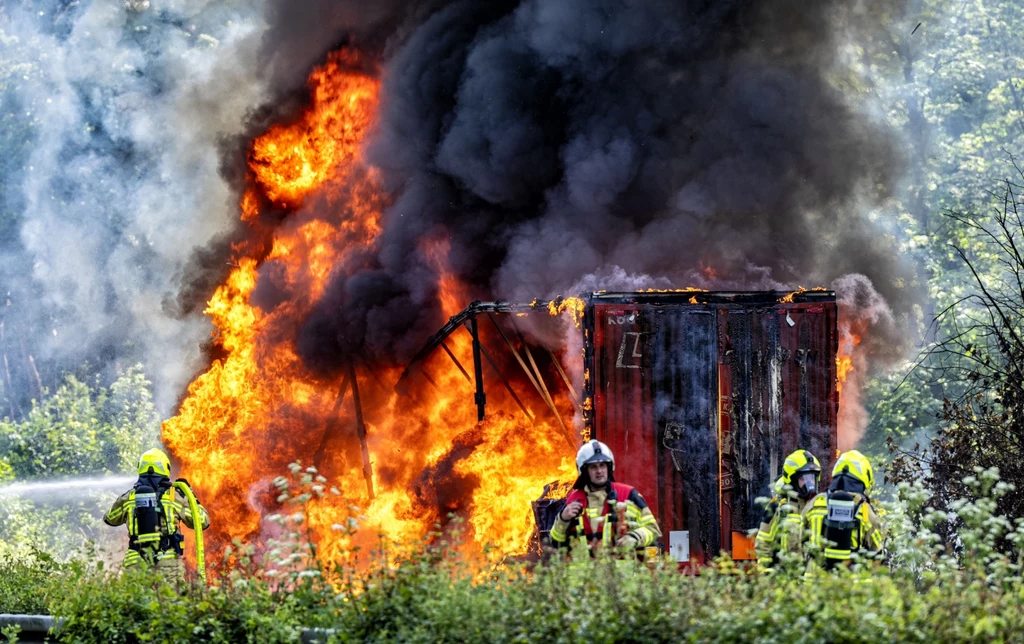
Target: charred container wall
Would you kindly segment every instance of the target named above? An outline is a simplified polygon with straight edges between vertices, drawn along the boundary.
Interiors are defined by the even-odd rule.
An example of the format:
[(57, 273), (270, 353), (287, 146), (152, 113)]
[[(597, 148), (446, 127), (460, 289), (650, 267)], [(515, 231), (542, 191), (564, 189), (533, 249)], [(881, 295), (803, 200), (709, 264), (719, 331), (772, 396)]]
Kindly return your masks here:
[(592, 293), (584, 318), (585, 382), (585, 423), (593, 436), (607, 443), (616, 456), (616, 479), (634, 485), (645, 497), (660, 522), (668, 548), (670, 532), (684, 533), (691, 563), (707, 562), (723, 550), (738, 558), (751, 558), (746, 532), (758, 526), (762, 511), (755, 498), (769, 495), (786, 455), (799, 447), (809, 449), (820, 458), (826, 478), (836, 457), (838, 397), (836, 382), (837, 310), (834, 291), (811, 291), (799, 293), (753, 292)]

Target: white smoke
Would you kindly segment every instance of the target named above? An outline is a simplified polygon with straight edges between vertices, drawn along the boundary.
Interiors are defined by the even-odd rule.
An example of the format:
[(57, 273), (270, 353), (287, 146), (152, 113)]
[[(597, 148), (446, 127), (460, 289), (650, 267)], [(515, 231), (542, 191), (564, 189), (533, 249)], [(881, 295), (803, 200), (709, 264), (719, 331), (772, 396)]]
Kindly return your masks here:
[(237, 218), (236, 195), (220, 175), (218, 144), (243, 132), (247, 114), (267, 98), (257, 55), (263, 26), (259, 5), (215, 0), (156, 0), (152, 2), (97, 0), (93, 2), (26, 2), (0, 9), (0, 27), (5, 53), (26, 69), (7, 89), (30, 115), (34, 137), (18, 185), (7, 179), (6, 191), (17, 191), (24, 208), (20, 238), (31, 274), (16, 276), (38, 290), (38, 300), (21, 306), (36, 306), (55, 322), (50, 328), (37, 328), (33, 344), (49, 356), (91, 356), (101, 344), (116, 347), (107, 358), (142, 360), (156, 387), (156, 403), (165, 414), (201, 363), (200, 346), (210, 324), (199, 315), (177, 320), (163, 304), (175, 298), (191, 253), (228, 229)]

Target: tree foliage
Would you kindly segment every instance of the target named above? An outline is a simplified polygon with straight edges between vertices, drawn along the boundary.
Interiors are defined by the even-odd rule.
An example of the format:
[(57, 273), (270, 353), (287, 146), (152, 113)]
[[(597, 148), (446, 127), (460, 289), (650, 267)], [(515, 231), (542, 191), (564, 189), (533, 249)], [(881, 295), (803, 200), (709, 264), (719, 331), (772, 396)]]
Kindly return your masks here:
[[(123, 529), (116, 533), (103, 525), (100, 519), (120, 490), (93, 488), (79, 477), (133, 474), (140, 453), (158, 442), (159, 425), (148, 381), (138, 365), (127, 370), (108, 387), (87, 385), (69, 374), (55, 392), (33, 402), (24, 420), (0, 420), (0, 479), (17, 485), (0, 486), (0, 553), (27, 553), (34, 549), (44, 549), (63, 559), (88, 541), (121, 543)], [(32, 487), (34, 480), (47, 485)]]
[(24, 421), (6, 419), (0, 422), (0, 456), (17, 479), (120, 473), (130, 471), (139, 454), (157, 441), (159, 426), (148, 382), (139, 365), (126, 371), (108, 388), (97, 385), (91, 387), (69, 374), (56, 391), (33, 403)]
[[(1015, 175), (1011, 153), (1024, 149), (1024, 38), (1024, 14), (1016, 3), (1000, 0), (914, 0), (904, 16), (887, 16), (895, 25), (885, 46), (865, 47), (874, 57), (858, 59), (868, 78), (880, 79), (867, 89), (885, 109), (890, 123), (902, 136), (907, 162), (905, 184), (889, 210), (880, 214), (879, 220), (894, 223), (890, 233), (899, 240), (899, 253), (918, 265), (918, 281), (910, 286), (927, 294), (918, 320), (907, 320), (906, 329), (926, 346), (956, 331), (953, 317), (938, 314), (975, 291), (976, 281), (954, 249), (970, 252), (982, 274), (996, 266), (981, 255), (991, 252), (963, 218), (942, 216), (950, 212), (979, 212), (988, 208), (993, 182)], [(910, 358), (887, 373), (879, 373), (867, 388), (866, 405), (872, 415), (864, 448), (880, 456), (889, 437), (906, 449), (935, 435), (942, 421), (943, 399), (961, 397), (965, 385), (942, 365)]]
[(937, 435), (920, 452), (903, 450), (892, 441), (893, 451), (900, 453), (893, 466), (894, 479), (923, 479), (936, 491), (939, 508), (965, 492), (964, 481), (975, 466), (999, 468), (1004, 479), (1017, 489), (1000, 499), (1000, 509), (1011, 516), (1024, 517), (1024, 196), (1022, 192), (1024, 173), (1018, 169), (1017, 182), (1007, 180), (995, 206), (986, 212), (952, 211), (947, 214), (964, 232), (961, 239), (950, 246), (974, 280), (974, 286), (940, 313), (936, 323), (944, 329), (937, 342), (930, 346), (920, 362), (929, 369), (960, 385), (956, 395), (945, 399), (940, 416), (942, 424)]

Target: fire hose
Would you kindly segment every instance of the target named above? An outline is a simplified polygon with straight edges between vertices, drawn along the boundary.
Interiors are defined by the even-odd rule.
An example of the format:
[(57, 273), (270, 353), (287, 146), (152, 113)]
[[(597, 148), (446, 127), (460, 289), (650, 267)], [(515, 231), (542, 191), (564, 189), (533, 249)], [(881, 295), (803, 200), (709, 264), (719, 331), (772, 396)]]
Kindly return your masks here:
[(183, 479), (179, 479), (174, 482), (174, 487), (181, 492), (187, 499), (193, 521), (195, 539), (196, 557), (196, 568), (199, 578), (205, 583), (206, 579), (205, 564), (205, 558), (203, 536), (203, 523), (199, 508), (199, 504), (188, 482)]

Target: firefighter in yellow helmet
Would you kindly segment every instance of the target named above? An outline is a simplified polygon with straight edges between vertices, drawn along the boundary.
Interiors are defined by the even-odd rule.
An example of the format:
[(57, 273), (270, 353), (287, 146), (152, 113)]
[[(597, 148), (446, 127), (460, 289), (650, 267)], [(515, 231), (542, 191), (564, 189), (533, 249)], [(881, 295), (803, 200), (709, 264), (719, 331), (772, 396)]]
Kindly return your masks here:
[(170, 460), (162, 450), (155, 448), (147, 451), (141, 456), (137, 469), (139, 476), (133, 488), (119, 496), (104, 517), (104, 522), (112, 527), (127, 524), (129, 544), (123, 563), (126, 568), (146, 562), (167, 580), (177, 582), (184, 580), (184, 569), (182, 544), (183, 536), (179, 528), (179, 522), (194, 530), (198, 524), (203, 531), (209, 527), (209, 515), (200, 503), (196, 502), (197, 517), (193, 512), (183, 489), (189, 486), (183, 478), (172, 484), (170, 477)]
[(642, 495), (632, 486), (614, 481), (614, 456), (606, 444), (596, 440), (589, 440), (579, 449), (576, 459), (578, 478), (562, 509), (556, 518), (550, 532), (552, 542), (557, 546), (570, 546), (575, 541), (592, 549), (613, 546), (641, 554), (646, 547), (654, 544), (661, 534), (658, 524)]
[(759, 568), (764, 569), (770, 568), (778, 562), (780, 552), (801, 553), (808, 529), (820, 528), (820, 512), (812, 512), (817, 495), (821, 469), (818, 459), (809, 451), (799, 448), (786, 458), (783, 465), (783, 473), (774, 486), (774, 496), (766, 507), (760, 527), (755, 538), (755, 551)]
[(826, 570), (848, 564), (856, 552), (873, 556), (883, 552), (884, 539), (881, 522), (869, 499), (874, 485), (873, 469), (868, 459), (856, 449), (841, 454), (833, 469), (832, 481), (826, 494), (819, 495), (814, 502), (816, 512), (822, 516), (821, 529), (812, 533), (813, 542), (823, 549)]

